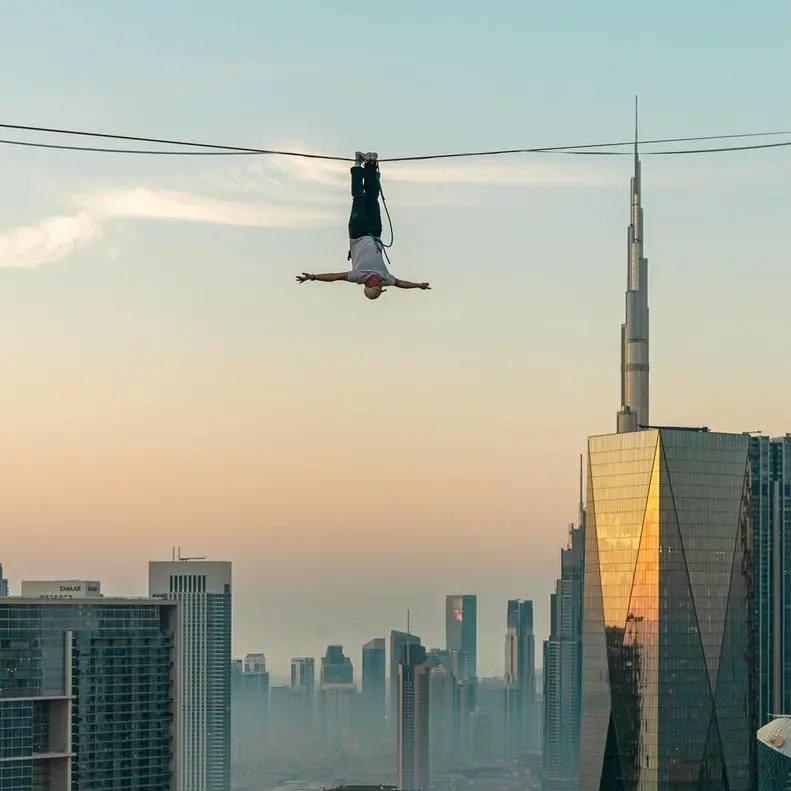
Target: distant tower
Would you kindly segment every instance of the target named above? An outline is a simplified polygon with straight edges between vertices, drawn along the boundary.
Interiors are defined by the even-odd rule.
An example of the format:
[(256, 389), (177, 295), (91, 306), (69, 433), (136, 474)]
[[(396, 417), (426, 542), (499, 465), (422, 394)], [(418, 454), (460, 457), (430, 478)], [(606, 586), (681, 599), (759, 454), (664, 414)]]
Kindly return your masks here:
[(354, 681), (354, 670), (351, 658), (344, 654), (342, 644), (332, 644), (327, 646), (325, 655), (321, 660), (321, 684), (319, 692), (319, 711), (323, 736), (326, 744), (330, 742), (336, 745), (345, 744), (350, 737), (352, 721), (352, 712), (357, 694), (357, 690)]
[(362, 701), (366, 718), (366, 728), (374, 728), (379, 729), (383, 727), (385, 720), (386, 672), (387, 661), (386, 642), (385, 638), (375, 638), (362, 645)]
[(397, 630), (391, 630), (390, 634), (389, 681), (389, 708), (390, 716), (395, 722), (398, 703), (398, 691), (399, 665), (403, 652), (404, 646), (408, 644), (415, 645), (421, 645), (421, 638), (413, 633), (409, 633)]
[(407, 644), (403, 649), (403, 654), (398, 666), (398, 749), (397, 782), (398, 788), (410, 791), (429, 791), (429, 727), (430, 699), (429, 686), (430, 672), (426, 650), (423, 646)]
[(533, 623), (533, 601), (509, 600), (507, 604), (507, 628), (505, 642), (505, 681), (506, 723), (508, 739), (508, 753), (510, 757), (516, 757), (522, 753), (537, 749), (539, 744), (536, 723), (535, 643)]
[(0, 564), (0, 597), (5, 597), (9, 595), (9, 591), (8, 580), (4, 577), (2, 564)]
[(177, 600), (181, 603), (181, 652), (177, 674), (179, 680), (181, 705), (178, 715), (181, 748), (179, 757), (181, 784), (178, 791), (227, 791), (230, 787), (231, 739), (231, 702), (232, 566), (229, 562), (182, 559), (164, 562), (153, 561), (149, 563), (149, 593), (154, 598)]
[(550, 595), (550, 636), (543, 644), (544, 722), (543, 755), (544, 791), (577, 791), (579, 784), (580, 728), (582, 705), (582, 624), (584, 601), (584, 566), (586, 511), (584, 502), (583, 459), (580, 455), (579, 509), (577, 526), (570, 525), (567, 548), (561, 550), (561, 576), (556, 582), (555, 592)]
[(294, 688), (302, 687), (306, 689), (311, 697), (314, 695), (315, 685), (315, 658), (311, 657), (293, 657), (291, 660), (291, 687)]
[(477, 677), (477, 596), (470, 594), (462, 595), (446, 595), (446, 650), (460, 652), (460, 677), (467, 677), (474, 682)]
[(635, 96), (635, 121), (634, 174), (631, 180), (631, 222), (627, 232), (628, 250), (628, 261), (625, 322), (621, 327), (621, 406), (617, 418), (617, 433), (636, 431), (649, 424), (649, 319), (648, 296), (648, 263), (643, 254), (643, 210), (641, 204), (641, 165), (638, 153), (638, 131), (637, 100)]
[(267, 671), (265, 654), (261, 653), (249, 653), (245, 656), (243, 666), (244, 672), (255, 673), (262, 673)]

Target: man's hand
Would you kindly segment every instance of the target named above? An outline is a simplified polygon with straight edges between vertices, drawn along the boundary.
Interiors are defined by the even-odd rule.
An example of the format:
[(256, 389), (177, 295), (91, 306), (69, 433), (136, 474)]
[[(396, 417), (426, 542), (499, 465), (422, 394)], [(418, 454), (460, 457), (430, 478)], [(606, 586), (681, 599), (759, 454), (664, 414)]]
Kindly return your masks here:
[(415, 289), (430, 290), (430, 286), (428, 282), (418, 283), (396, 279), (395, 286), (402, 289)]
[(300, 276), (295, 277), (298, 283), (303, 283), (307, 281), (314, 281), (329, 282), (344, 281), (348, 279), (346, 271), (339, 273), (313, 274), (308, 273), (304, 273)]

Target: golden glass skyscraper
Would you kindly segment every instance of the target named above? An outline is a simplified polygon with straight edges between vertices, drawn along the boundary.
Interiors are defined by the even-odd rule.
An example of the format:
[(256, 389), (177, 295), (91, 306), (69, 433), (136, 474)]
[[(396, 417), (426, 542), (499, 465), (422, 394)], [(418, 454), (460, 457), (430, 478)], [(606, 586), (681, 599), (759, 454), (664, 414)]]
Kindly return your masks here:
[(588, 451), (583, 634), (583, 696), (580, 791), (668, 791), (672, 789), (754, 791), (756, 738), (754, 654), (755, 650), (749, 436), (664, 428), (589, 438)]

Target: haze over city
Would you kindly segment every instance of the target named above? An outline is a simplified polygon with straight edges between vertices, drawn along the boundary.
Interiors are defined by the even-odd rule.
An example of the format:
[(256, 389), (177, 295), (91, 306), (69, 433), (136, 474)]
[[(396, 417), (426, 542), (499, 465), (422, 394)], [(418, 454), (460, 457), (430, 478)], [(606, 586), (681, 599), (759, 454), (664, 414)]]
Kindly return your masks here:
[[(432, 282), (430, 292), (389, 292), (374, 304), (340, 284), (294, 284), (298, 272), (343, 271), (348, 247), (348, 164), (274, 158), (130, 157), (0, 147), (0, 335), (2, 341), (2, 562), (12, 579), (100, 579), (106, 595), (143, 595), (149, 559), (170, 559), (172, 549), (234, 563), (234, 655), (265, 651), (271, 673), (286, 675), (291, 655), (322, 656), (328, 643), (341, 643), (357, 663), (362, 642), (411, 622), (427, 646), (442, 645), (446, 592), (478, 593), (478, 672), (503, 674), (503, 603), (511, 597), (534, 600), (537, 640), (546, 637), (548, 602), (569, 523), (577, 517), (577, 459), (588, 435), (615, 431), (631, 166), (630, 157), (524, 156), (381, 166), (382, 182), (394, 224), (393, 270), (401, 277)], [(787, 92), (789, 4), (769, 1), (753, 14), (711, 2), (650, 6), (571, 4), (562, 14), (521, 3), (323, 3), (190, 3), (189, 10), (146, 1), (122, 6), (4, 3), (0, 45), (2, 121), (335, 154), (373, 149), (381, 156), (629, 140), (635, 94), (639, 93), (641, 138), (791, 129)], [(787, 340), (789, 158), (783, 149), (696, 157), (643, 157), (643, 175), (651, 301), (652, 422), (779, 434), (789, 431)], [(4, 131), (4, 138), (44, 140)]]

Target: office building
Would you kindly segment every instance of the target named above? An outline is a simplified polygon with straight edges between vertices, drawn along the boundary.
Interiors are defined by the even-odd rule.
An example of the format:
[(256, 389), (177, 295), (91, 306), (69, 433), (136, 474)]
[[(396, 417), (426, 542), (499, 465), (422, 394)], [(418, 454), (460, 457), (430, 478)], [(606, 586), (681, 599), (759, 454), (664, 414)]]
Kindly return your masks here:
[(430, 766), (446, 770), (454, 763), (457, 740), (457, 730), (455, 726), (455, 704), (457, 696), (457, 687), (455, 679), (445, 664), (432, 664), (430, 654), (426, 663), (429, 669), (429, 691), (430, 705), (429, 726)]
[(179, 670), (181, 708), (179, 712), (181, 785), (179, 791), (228, 791), (230, 786), (231, 734), (231, 699), (232, 567), (230, 562), (177, 560), (149, 562), (149, 592), (152, 597), (179, 600), (182, 610), (181, 652)]
[(755, 568), (755, 593), (757, 638), (758, 724), (762, 726), (770, 721), (773, 713), (791, 712), (791, 435), (779, 438), (757, 436), (750, 439), (750, 452), (752, 479), (752, 510)]
[(446, 595), (446, 612), (445, 619), (446, 641), (446, 649), (450, 651), (459, 651), (461, 664), (459, 677), (466, 677), (473, 680), (477, 678), (477, 595)]
[(362, 645), (362, 701), (366, 727), (380, 728), (384, 726), (386, 709), (386, 675), (387, 659), (385, 638), (375, 638)]
[(584, 580), (583, 673), (580, 791), (607, 789), (654, 791), (675, 788), (751, 791), (755, 788), (756, 720), (755, 713), (753, 567), (750, 510), (749, 437), (672, 428), (661, 428), (589, 438)]
[(396, 721), (396, 716), (398, 701), (398, 689), (399, 665), (404, 648), (407, 644), (412, 645), (421, 645), (421, 638), (410, 632), (404, 632), (396, 630), (391, 630), (390, 635), (390, 645), (389, 692), (388, 709), (393, 720)]
[(0, 790), (5, 791), (139, 791), (173, 791), (178, 781), (177, 731), (178, 691), (173, 663), (179, 652), (179, 611), (176, 602), (106, 598), (102, 601), (8, 597), (0, 601)]
[(311, 657), (293, 657), (291, 660), (291, 687), (305, 687), (312, 698), (315, 688), (315, 658)]
[(353, 729), (355, 713), (357, 706), (358, 691), (353, 683), (334, 682), (322, 683), (319, 693), (318, 711), (324, 744), (349, 745), (356, 739)]
[(232, 662), (231, 685), (231, 698), (232, 732), (235, 743), (259, 739), (268, 722), (270, 705), (270, 675), (266, 668), (266, 661), (263, 654), (247, 654), (243, 661)]
[[(432, 648), (427, 651), (427, 663), (431, 669), (442, 667), (447, 669), (450, 673), (454, 672), (454, 653), (444, 649)], [(455, 662), (456, 666), (459, 662)]]
[(426, 661), (427, 655), (425, 648), (419, 645), (408, 644), (404, 646), (398, 669), (398, 692), (397, 721), (398, 733), (397, 756), (397, 784), (399, 789), (414, 789), (418, 791), (428, 791), (429, 785), (430, 713), (429, 668)]
[(61, 580), (59, 581), (22, 581), (21, 586), (21, 595), (25, 598), (95, 599), (102, 598), (100, 581), (70, 580)]
[(243, 665), (244, 671), (250, 673), (263, 673), (267, 671), (266, 660), (265, 654), (261, 653), (249, 653), (244, 656)]
[(351, 658), (343, 654), (343, 645), (328, 645), (325, 654), (321, 662), (321, 683), (322, 687), (329, 685), (346, 684), (354, 684), (353, 664)]
[(314, 717), (315, 711), (313, 694), (305, 687), (292, 687), (288, 685), (277, 685), (270, 688), (270, 720), (275, 727), (296, 726), (303, 729), (314, 724)]
[(0, 597), (5, 597), (9, 595), (9, 585), (8, 580), (4, 576), (2, 564), (0, 564)]
[(539, 736), (535, 729), (536, 706), (535, 661), (535, 640), (533, 622), (533, 601), (509, 600), (507, 604), (506, 621), (504, 692), (505, 704), (506, 754), (513, 759), (525, 752), (538, 750)]
[(350, 657), (344, 654), (342, 645), (328, 645), (321, 663), (321, 684), (318, 701), (318, 711), (325, 743), (344, 743), (348, 741), (351, 729), (357, 691), (354, 681), (353, 664)]
[(759, 778), (758, 791), (791, 791), (791, 717), (781, 716), (773, 719), (759, 730), (757, 735), (758, 747), (758, 770)]
[(470, 757), (476, 762), (482, 763), (493, 760), (500, 760), (510, 757), (509, 734), (505, 703), (506, 699), (504, 678), (498, 677), (483, 677), (477, 679), (476, 706), (474, 714), (474, 731), (473, 752)]

